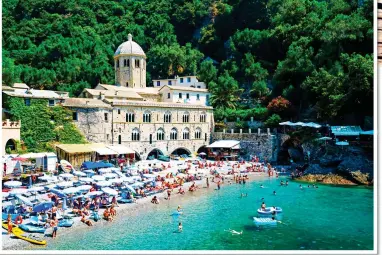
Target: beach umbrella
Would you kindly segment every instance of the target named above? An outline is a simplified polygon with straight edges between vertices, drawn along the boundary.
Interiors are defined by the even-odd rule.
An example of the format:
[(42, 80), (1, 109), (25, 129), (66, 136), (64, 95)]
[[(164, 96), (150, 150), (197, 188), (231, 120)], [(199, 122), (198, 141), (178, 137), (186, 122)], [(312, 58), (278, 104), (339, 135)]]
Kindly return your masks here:
[(19, 194), (23, 194), (28, 193), (28, 190), (26, 189), (12, 189), (9, 193), (9, 194), (14, 195)]
[(86, 197), (99, 196), (103, 194), (103, 192), (101, 191), (93, 191), (88, 193), (84, 196)]
[(45, 181), (43, 180), (47, 181), (53, 179), (51, 176), (45, 175), (37, 178), (40, 180), (42, 180)]
[(80, 177), (79, 180), (81, 182), (94, 182), (94, 179), (86, 177)]
[(62, 182), (55, 185), (60, 188), (65, 188), (73, 186), (73, 182), (71, 181), (65, 181), (67, 182)]
[(63, 174), (58, 175), (61, 176), (59, 177), (70, 179), (74, 177), (75, 176), (69, 173), (65, 173)]
[(102, 188), (102, 191), (107, 194), (111, 196), (117, 196), (118, 194), (119, 193), (115, 190), (108, 187), (104, 187), (106, 188)]
[(36, 212), (40, 212), (50, 210), (53, 206), (54, 205), (53, 202), (45, 202), (41, 203), (33, 207), (33, 211)]
[(124, 179), (122, 178), (118, 178), (110, 180), (112, 183), (120, 183), (124, 182)]
[(69, 187), (71, 188), (67, 188), (63, 190), (62, 189), (62, 193), (67, 194), (74, 194), (79, 192), (79, 190), (75, 187)]
[(124, 177), (123, 180), (124, 182), (133, 183), (135, 182), (135, 179), (132, 177)]
[(28, 206), (33, 206), (33, 205), (29, 199), (25, 197), (20, 195), (16, 195), (15, 197), (23, 203)]
[(111, 173), (112, 171), (112, 169), (110, 168), (102, 168), (98, 170), (98, 172), (103, 174), (106, 173)]
[(58, 196), (62, 198), (67, 196), (60, 190), (59, 190), (52, 188), (51, 190), (50, 188), (50, 192), (57, 195)]
[(4, 183), (4, 186), (11, 188), (16, 188), (22, 186), (22, 183), (19, 181), (8, 181)]
[(44, 190), (44, 187), (38, 186), (34, 187), (32, 187), (28, 189), (28, 192), (36, 192)]
[(97, 175), (95, 175), (91, 177), (93, 180), (98, 181), (104, 181), (106, 178), (103, 176)]
[(88, 175), (86, 173), (79, 171), (73, 171), (73, 175), (81, 177), (85, 177)]
[(113, 173), (107, 173), (101, 176), (105, 176), (103, 177), (110, 179), (118, 177), (117, 176), (117, 175)]
[(107, 186), (111, 186), (113, 184), (109, 181), (100, 181), (95, 184), (98, 186), (103, 187)]
[(95, 172), (93, 170), (89, 169), (82, 171), (88, 174), (95, 174)]
[(80, 185), (82, 186), (78, 186), (77, 189), (80, 191), (88, 191), (93, 187), (90, 185)]

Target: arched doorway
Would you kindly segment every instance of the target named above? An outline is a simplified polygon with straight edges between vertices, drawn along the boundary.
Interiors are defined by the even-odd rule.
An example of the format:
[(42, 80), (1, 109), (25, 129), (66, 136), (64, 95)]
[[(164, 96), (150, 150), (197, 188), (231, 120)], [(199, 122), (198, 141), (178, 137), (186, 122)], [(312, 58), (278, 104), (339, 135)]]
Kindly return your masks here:
[(192, 154), (190, 150), (187, 149), (182, 147), (183, 148), (178, 148), (174, 150), (171, 154), (176, 156), (180, 156), (185, 154), (188, 155)]
[(206, 153), (207, 155), (208, 151), (208, 150), (206, 146), (204, 145), (205, 146), (201, 146), (197, 151), (198, 155), (200, 153)]
[(150, 152), (147, 157), (148, 160), (156, 158), (154, 159), (157, 159), (160, 155), (164, 155), (162, 151), (158, 149), (154, 149), (151, 151)]
[(11, 139), (9, 139), (6, 144), (5, 146), (5, 150), (7, 153), (16, 150), (16, 144), (15, 140)]
[(277, 158), (278, 163), (282, 163), (287, 164), (291, 163), (291, 159), (293, 162), (297, 162), (305, 160), (304, 159), (304, 154), (303, 149), (301, 145), (301, 141), (295, 138), (289, 138), (282, 144), (278, 153)]

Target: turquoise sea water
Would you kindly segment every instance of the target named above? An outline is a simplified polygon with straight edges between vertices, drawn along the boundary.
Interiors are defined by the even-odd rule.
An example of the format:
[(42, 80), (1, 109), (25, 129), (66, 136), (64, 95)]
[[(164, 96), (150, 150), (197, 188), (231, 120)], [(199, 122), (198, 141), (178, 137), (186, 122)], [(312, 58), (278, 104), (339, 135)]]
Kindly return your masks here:
[[(162, 200), (160, 206), (149, 204), (146, 209), (138, 211), (124, 218), (111, 223), (103, 222), (91, 228), (60, 236), (56, 240), (48, 239), (48, 245), (43, 249), (78, 250), (222, 250), (344, 250), (352, 249), (357, 250), (373, 250), (373, 189), (358, 187), (339, 187), (320, 185), (318, 189), (307, 188), (307, 184), (303, 184), (304, 190), (299, 189), (300, 183), (290, 181), (288, 188), (279, 186), (280, 179), (265, 179), (248, 183), (244, 185), (223, 185), (221, 190), (217, 191), (212, 188), (199, 190), (198, 193), (209, 193), (201, 196), (197, 194), (185, 196), (170, 201)], [(255, 227), (252, 219), (260, 205), (262, 196), (268, 206), (279, 206), (283, 208), (282, 224), (272, 227)], [(170, 216), (179, 203), (184, 209), (184, 215), (177, 217)], [(223, 230), (243, 230), (243, 235), (233, 235)], [(183, 225), (183, 233), (177, 233), (177, 225), (180, 220)], [(239, 198), (241, 192), (248, 193), (248, 198)], [(265, 185), (263, 189), (259, 188), (261, 183)], [(277, 193), (276, 197), (272, 194), (275, 189)]]

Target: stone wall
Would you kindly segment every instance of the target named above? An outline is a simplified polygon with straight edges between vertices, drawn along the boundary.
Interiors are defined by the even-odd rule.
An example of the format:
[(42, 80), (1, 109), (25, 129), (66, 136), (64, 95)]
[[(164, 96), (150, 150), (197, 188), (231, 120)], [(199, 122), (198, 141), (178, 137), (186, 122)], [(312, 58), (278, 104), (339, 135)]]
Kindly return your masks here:
[(223, 140), (236, 140), (240, 141), (241, 151), (247, 154), (254, 155), (258, 156), (262, 160), (266, 159), (272, 162), (276, 161), (277, 159), (278, 141), (277, 136), (271, 134), (265, 133), (233, 133), (213, 132), (212, 135), (212, 141)]

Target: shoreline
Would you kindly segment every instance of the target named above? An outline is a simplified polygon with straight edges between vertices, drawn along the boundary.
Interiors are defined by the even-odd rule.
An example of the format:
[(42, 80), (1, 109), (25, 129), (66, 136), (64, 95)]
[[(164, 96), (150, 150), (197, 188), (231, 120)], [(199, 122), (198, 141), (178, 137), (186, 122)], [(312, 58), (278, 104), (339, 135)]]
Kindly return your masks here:
[[(160, 204), (156, 205), (151, 205), (151, 200), (154, 195), (147, 196), (146, 198), (141, 198), (137, 200), (137, 203), (119, 204), (119, 207), (116, 207), (117, 212), (117, 216), (115, 216), (113, 222), (108, 222), (102, 218), (100, 221), (96, 222), (92, 221), (94, 225), (92, 226), (99, 226), (105, 224), (116, 224), (120, 218), (128, 216), (130, 214), (139, 212), (151, 206), (164, 206), (166, 200), (163, 198), (167, 197), (167, 192), (165, 191), (156, 195), (160, 200)], [(2, 250), (39, 250), (38, 246), (29, 243), (23, 240), (14, 237), (14, 235), (6, 235), (7, 231), (2, 228)], [(90, 227), (80, 221), (80, 217), (75, 217), (73, 226), (68, 228), (59, 227), (57, 239), (64, 238), (64, 235), (72, 233), (75, 231), (89, 231), (93, 227)], [(186, 191), (185, 195), (180, 195), (175, 192), (179, 189), (175, 189), (171, 196), (172, 201), (175, 198), (179, 200), (183, 197), (187, 197), (191, 194), (195, 194), (199, 196), (209, 195), (204, 192), (202, 194), (198, 194), (198, 190), (192, 193), (188, 191), (189, 186), (191, 186), (193, 182), (189, 182), (182, 185)], [(247, 181), (250, 182), (269, 177), (265, 172), (259, 172), (257, 173), (247, 173), (249, 178)], [(196, 185), (198, 185), (200, 189), (205, 189), (206, 181), (204, 177), (202, 180), (195, 181)], [(55, 240), (50, 237), (44, 237), (44, 234), (33, 233), (35, 235), (43, 238), (49, 242)], [(210, 189), (215, 189), (216, 183), (210, 182)], [(102, 215), (104, 209), (99, 209), (99, 214)], [(222, 184), (222, 188), (229, 184), (225, 183)], [(232, 176), (227, 180), (232, 180)]]

